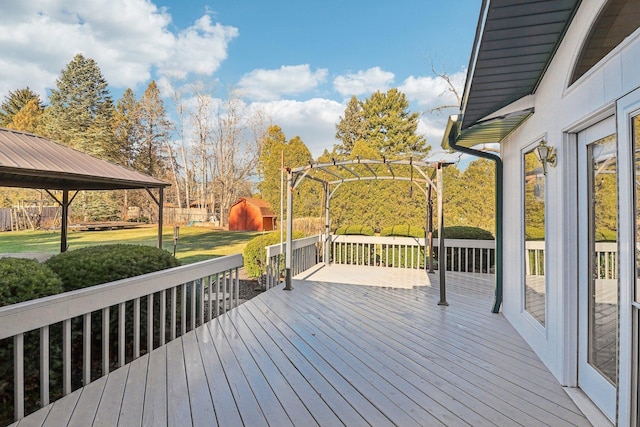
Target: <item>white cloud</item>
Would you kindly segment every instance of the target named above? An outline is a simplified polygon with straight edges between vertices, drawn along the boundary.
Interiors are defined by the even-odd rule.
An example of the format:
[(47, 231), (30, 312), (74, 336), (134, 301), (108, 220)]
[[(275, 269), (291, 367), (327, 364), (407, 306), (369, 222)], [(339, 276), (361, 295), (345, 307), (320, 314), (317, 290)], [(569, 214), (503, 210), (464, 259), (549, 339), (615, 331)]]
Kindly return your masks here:
[(337, 142), (335, 138), (335, 126), (340, 116), (344, 113), (345, 105), (330, 99), (314, 98), (306, 101), (283, 100), (268, 102), (257, 102), (252, 104), (252, 108), (263, 110), (270, 118), (271, 122), (280, 126), (288, 139), (299, 136), (307, 146), (315, 159), (326, 149), (330, 151)]
[(190, 73), (210, 75), (218, 69), (222, 61), (227, 58), (227, 48), (230, 41), (238, 35), (238, 30), (233, 27), (224, 26), (219, 23), (212, 25), (210, 16), (205, 15), (196, 21), (194, 25), (179, 33), (172, 46), (171, 56), (159, 64), (159, 73), (179, 78), (184, 78)]
[[(446, 80), (439, 76), (431, 77), (418, 77), (410, 76), (397, 88), (406, 95), (409, 100), (417, 103), (422, 107), (434, 108), (445, 105), (457, 105), (457, 100), (449, 85)], [(466, 71), (460, 71), (448, 77), (458, 93), (461, 97), (466, 76)]]
[(382, 70), (380, 67), (374, 67), (364, 71), (361, 70), (354, 74), (348, 74), (336, 77), (333, 82), (334, 88), (338, 93), (344, 97), (358, 96), (364, 94), (368, 95), (376, 91), (385, 91), (389, 89), (393, 83), (395, 75), (393, 73)]
[(313, 89), (326, 80), (328, 72), (328, 69), (319, 69), (312, 73), (309, 63), (304, 65), (282, 66), (278, 69), (267, 70), (265, 69), (257, 69), (243, 76), (240, 80), (238, 84), (239, 89), (243, 96), (253, 100), (264, 101), (279, 100), (285, 95), (297, 95)]
[(45, 2), (9, 2), (0, 15), (0, 49), (3, 63), (0, 69), (0, 95), (28, 85), (44, 97), (46, 88), (53, 87), (57, 76), (75, 54), (79, 53), (96, 60), (108, 82), (114, 87), (132, 87), (149, 82), (152, 69), (158, 69), (159, 75), (182, 78), (190, 73), (213, 74), (227, 56), (227, 44), (239, 34), (236, 28), (212, 23), (208, 14), (196, 21), (194, 25), (175, 34), (170, 31), (171, 16), (165, 9), (159, 8), (148, 0), (49, 0)]

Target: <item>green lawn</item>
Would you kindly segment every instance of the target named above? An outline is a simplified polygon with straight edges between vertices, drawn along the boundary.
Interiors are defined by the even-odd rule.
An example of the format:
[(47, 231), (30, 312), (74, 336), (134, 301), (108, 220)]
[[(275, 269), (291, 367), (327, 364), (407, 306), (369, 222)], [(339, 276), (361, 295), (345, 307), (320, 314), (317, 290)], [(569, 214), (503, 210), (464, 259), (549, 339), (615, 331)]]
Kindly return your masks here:
[[(221, 231), (208, 229), (203, 227), (193, 227), (181, 226), (176, 255), (183, 263), (191, 263), (220, 256), (241, 253), (246, 243), (260, 233), (254, 232)], [(155, 246), (157, 242), (157, 227), (152, 226), (123, 230), (97, 231), (70, 231), (68, 235), (69, 250), (77, 249), (88, 246), (119, 243), (148, 245)], [(57, 254), (60, 249), (60, 233), (47, 231), (21, 231), (17, 232), (0, 232), (0, 253), (39, 252)], [(173, 254), (173, 227), (163, 227), (163, 248)]]

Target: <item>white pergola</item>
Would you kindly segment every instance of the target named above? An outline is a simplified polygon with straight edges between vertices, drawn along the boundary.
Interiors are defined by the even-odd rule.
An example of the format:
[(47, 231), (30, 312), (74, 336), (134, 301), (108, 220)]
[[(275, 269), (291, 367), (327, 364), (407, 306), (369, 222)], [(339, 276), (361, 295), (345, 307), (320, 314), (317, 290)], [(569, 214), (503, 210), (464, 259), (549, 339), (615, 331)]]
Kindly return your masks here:
[[(328, 266), (330, 255), (330, 202), (337, 189), (346, 183), (387, 180), (398, 181), (407, 181), (424, 193), (426, 200), (426, 212), (425, 243), (429, 243), (429, 270), (433, 273), (432, 254), (433, 212), (431, 198), (433, 190), (437, 195), (437, 207), (440, 232), (438, 242), (440, 258), (445, 254), (443, 230), (444, 226), (443, 203), (443, 167), (450, 163), (440, 162), (427, 162), (410, 158), (402, 160), (374, 159), (335, 160), (328, 163), (311, 162), (307, 165), (294, 168), (283, 168), (287, 175), (286, 194), (286, 236), (285, 259), (285, 290), (292, 290), (292, 253), (293, 199), (295, 190), (305, 178), (321, 183), (325, 192), (325, 212), (324, 263)], [(445, 293), (445, 265), (441, 262), (439, 267), (440, 281), (440, 305), (447, 305)], [(425, 261), (425, 271), (428, 266)]]

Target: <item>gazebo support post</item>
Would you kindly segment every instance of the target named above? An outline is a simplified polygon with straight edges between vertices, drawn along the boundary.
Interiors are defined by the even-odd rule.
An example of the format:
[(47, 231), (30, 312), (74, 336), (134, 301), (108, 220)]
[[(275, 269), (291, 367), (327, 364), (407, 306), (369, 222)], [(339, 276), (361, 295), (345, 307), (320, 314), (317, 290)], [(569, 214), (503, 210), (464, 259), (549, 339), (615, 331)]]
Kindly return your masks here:
[(62, 210), (61, 217), (61, 244), (60, 251), (61, 253), (66, 252), (68, 246), (67, 242), (68, 228), (68, 223), (69, 199), (69, 190), (63, 190), (63, 195), (61, 205)]
[(290, 168), (287, 168), (287, 217), (286, 236), (285, 259), (285, 285), (284, 290), (293, 290), (291, 269), (292, 265), (292, 241), (293, 203), (293, 174)]
[(329, 185), (325, 184), (325, 228), (324, 251), (324, 265), (329, 267), (330, 263), (331, 236), (330, 233), (330, 196)]
[(438, 214), (438, 261), (439, 277), (440, 299), (437, 305), (445, 306), (449, 305), (446, 299), (446, 254), (444, 228), (443, 190), (444, 189), (443, 182), (443, 164), (438, 162), (437, 169), (437, 188), (438, 198), (437, 202)]
[(163, 241), (162, 231), (163, 229), (163, 215), (164, 193), (164, 188), (158, 187), (159, 195), (157, 199), (149, 188), (145, 188), (146, 191), (152, 199), (158, 206), (158, 229), (157, 244), (158, 248), (162, 249)]
[(164, 194), (164, 188), (160, 187), (159, 189), (158, 218), (158, 248), (162, 249), (163, 243), (163, 216)]

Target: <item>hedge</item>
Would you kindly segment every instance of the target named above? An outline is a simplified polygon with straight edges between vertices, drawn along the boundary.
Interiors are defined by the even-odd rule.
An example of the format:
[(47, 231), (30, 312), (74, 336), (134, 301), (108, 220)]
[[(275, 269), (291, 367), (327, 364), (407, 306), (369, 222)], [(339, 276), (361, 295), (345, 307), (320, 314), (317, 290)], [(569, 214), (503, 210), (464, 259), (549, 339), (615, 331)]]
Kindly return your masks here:
[(64, 291), (69, 291), (136, 276), (173, 267), (179, 266), (180, 262), (167, 251), (150, 246), (138, 245), (115, 244), (111, 245), (96, 246), (64, 252), (49, 259), (45, 262), (62, 280)]
[[(445, 227), (445, 239), (458, 239), (481, 240), (494, 240), (494, 237), (492, 233), (486, 230), (480, 228), (467, 226), (452, 226), (450, 227)], [(434, 230), (433, 237), (438, 237), (438, 230)]]
[[(281, 235), (279, 231), (274, 232), (257, 236), (248, 242), (245, 247), (243, 253), (245, 270), (250, 277), (255, 278), (260, 276), (264, 273), (265, 249), (268, 246), (280, 243)], [(292, 235), (293, 240), (305, 237), (304, 233), (298, 231), (294, 231)]]
[(347, 226), (339, 227), (335, 232), (336, 235), (358, 235), (373, 236), (375, 233), (373, 228), (369, 226), (363, 225), (354, 225), (352, 226)]
[(7, 258), (0, 258), (0, 306), (8, 305), (30, 300), (63, 292), (62, 280), (48, 267), (33, 259)]
[(380, 233), (380, 236), (397, 236), (404, 237), (425, 238), (425, 232), (424, 228), (407, 225), (397, 225), (383, 228)]

